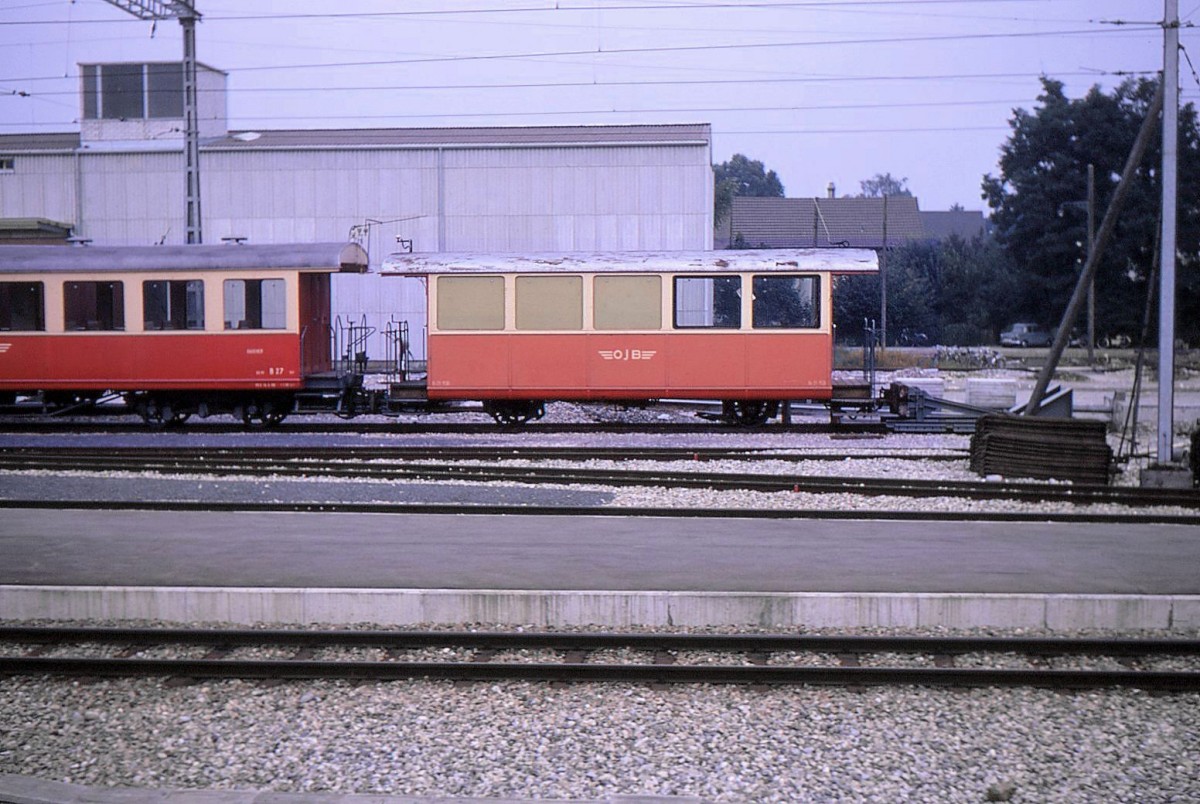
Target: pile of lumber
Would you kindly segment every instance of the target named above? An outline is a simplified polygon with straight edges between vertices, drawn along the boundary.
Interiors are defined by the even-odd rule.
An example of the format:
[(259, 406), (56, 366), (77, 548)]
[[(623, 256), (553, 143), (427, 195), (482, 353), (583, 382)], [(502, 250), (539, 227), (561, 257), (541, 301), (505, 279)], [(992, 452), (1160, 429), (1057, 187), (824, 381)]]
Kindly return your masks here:
[(979, 474), (1046, 479), (1104, 485), (1109, 484), (1113, 463), (1113, 452), (1106, 439), (1106, 426), (1104, 422), (1007, 414), (990, 414), (979, 418), (971, 443), (971, 470)]

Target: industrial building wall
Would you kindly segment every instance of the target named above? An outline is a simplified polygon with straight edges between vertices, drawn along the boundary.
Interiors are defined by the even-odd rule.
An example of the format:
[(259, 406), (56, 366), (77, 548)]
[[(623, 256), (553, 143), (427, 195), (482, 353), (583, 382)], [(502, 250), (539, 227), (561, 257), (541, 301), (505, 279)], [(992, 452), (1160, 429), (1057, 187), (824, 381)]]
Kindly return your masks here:
[(15, 166), (12, 172), (0, 174), (0, 218), (41, 218), (68, 223), (76, 221), (76, 198), (72, 155), (38, 155), (20, 154), (13, 157)]
[[(234, 236), (256, 243), (348, 240), (355, 232), (376, 266), (405, 239), (414, 251), (537, 252), (632, 250), (700, 250), (712, 246), (712, 177), (708, 144), (367, 148), (349, 146), (317, 149), (205, 148), (201, 154), (203, 238), (209, 244)], [(0, 211), (4, 217), (40, 217), (76, 223), (76, 234), (99, 244), (181, 243), (185, 238), (182, 152), (174, 150), (123, 152), (82, 150), (78, 156), (21, 156), (21, 176), (5, 176)], [(424, 326), (423, 290), (412, 281), (368, 275), (334, 277), (334, 314), (351, 321), (366, 313), (368, 324), (381, 331), (391, 319), (409, 320), (415, 336)], [(75, 186), (80, 188), (81, 204), (76, 207)], [(415, 357), (424, 358), (423, 347), (416, 346)]]
[(168, 151), (159, 153), (109, 153), (87, 154), (81, 158), (82, 225), (76, 233), (98, 244), (144, 245), (185, 242), (183, 157), (181, 152)]
[[(251, 243), (346, 239), (357, 226), (375, 266), (407, 240), (414, 251), (539, 252), (611, 250), (687, 250), (711, 248), (711, 169), (707, 146), (648, 146), (322, 150), (205, 151), (202, 157), (204, 236), (209, 243), (224, 237), (247, 237)], [(380, 333), (392, 319), (409, 321), (414, 337), (414, 357), (423, 360), (424, 294), (416, 280), (371, 275), (333, 278), (334, 313), (344, 321), (365, 322)], [(371, 354), (383, 351), (376, 339)]]

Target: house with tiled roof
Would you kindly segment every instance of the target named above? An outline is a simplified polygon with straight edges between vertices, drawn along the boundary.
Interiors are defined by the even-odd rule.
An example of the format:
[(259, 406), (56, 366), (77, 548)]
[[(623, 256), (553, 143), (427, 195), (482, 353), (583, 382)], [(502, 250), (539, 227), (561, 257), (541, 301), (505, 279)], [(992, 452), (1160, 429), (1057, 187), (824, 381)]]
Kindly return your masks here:
[(915, 197), (893, 196), (886, 198), (823, 198), (734, 197), (729, 214), (718, 223), (714, 237), (714, 248), (762, 248), (847, 247), (876, 249), (928, 238)]
[(983, 212), (976, 210), (952, 210), (950, 211), (921, 211), (920, 216), (927, 235), (930, 239), (941, 240), (955, 236), (966, 240), (987, 236), (990, 232), (988, 222)]

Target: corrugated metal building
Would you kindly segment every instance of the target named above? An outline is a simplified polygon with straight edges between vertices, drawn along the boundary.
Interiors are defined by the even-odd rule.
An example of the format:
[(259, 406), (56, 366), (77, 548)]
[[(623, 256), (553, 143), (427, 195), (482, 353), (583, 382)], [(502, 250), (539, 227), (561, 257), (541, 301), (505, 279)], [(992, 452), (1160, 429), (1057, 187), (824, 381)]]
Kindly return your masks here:
[[(375, 267), (404, 240), (415, 251), (528, 251), (695, 250), (712, 248), (711, 126), (705, 124), (558, 127), (214, 131), (224, 120), (224, 73), (203, 67), (207, 101), (202, 113), (201, 187), (203, 239), (207, 244), (238, 237), (257, 243), (328, 241), (356, 237), (368, 249)], [(183, 123), (168, 106), (155, 110), (150, 89), (164, 65), (85, 65), (96, 79), (81, 92), (82, 133), (0, 135), (0, 218), (40, 218), (71, 223), (75, 236), (105, 245), (185, 242)], [(371, 326), (380, 327), (391, 317), (403, 317), (417, 327), (424, 319), (420, 289), (400, 289), (398, 279), (337, 278), (334, 307), (346, 318), (365, 313)], [(140, 91), (145, 120), (130, 121), (130, 110), (138, 108)], [(120, 77), (123, 84), (104, 84), (105, 75)], [(105, 110), (118, 110), (125, 116), (108, 118)]]

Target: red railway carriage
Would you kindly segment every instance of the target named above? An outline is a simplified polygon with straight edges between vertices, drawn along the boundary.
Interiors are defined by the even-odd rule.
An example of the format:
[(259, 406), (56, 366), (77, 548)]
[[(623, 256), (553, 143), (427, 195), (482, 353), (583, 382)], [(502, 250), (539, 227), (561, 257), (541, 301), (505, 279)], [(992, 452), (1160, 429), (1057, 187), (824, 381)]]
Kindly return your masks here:
[(37, 396), (46, 407), (86, 404), (109, 394), (120, 394), (149, 421), (171, 422), (195, 413), (232, 412), (248, 420), (278, 421), (289, 411), (296, 394), (333, 369), (330, 341), (330, 273), (367, 271), (367, 254), (356, 244), (326, 244), (115, 247), (0, 246), (0, 397), (11, 403), (16, 396)]
[(675, 397), (721, 399), (735, 417), (746, 423), (764, 421), (783, 400), (829, 400), (832, 396), (832, 276), (878, 270), (875, 253), (864, 249), (696, 252), (653, 254), (625, 253), (526, 256), (430, 254), (399, 254), (384, 262), (382, 273), (426, 278), (428, 311), (427, 390), (429, 400), (482, 400), (499, 421), (518, 421), (539, 416), (544, 400), (596, 400), (635, 401)]

